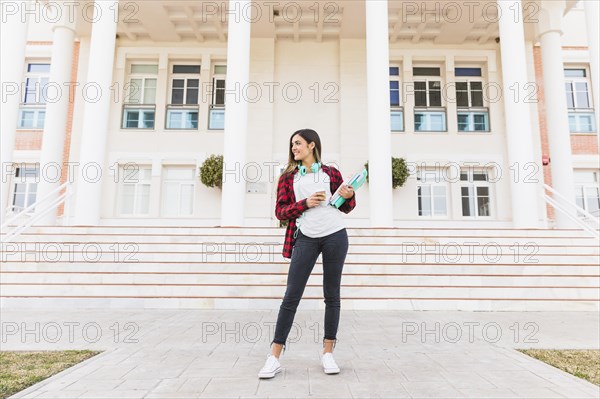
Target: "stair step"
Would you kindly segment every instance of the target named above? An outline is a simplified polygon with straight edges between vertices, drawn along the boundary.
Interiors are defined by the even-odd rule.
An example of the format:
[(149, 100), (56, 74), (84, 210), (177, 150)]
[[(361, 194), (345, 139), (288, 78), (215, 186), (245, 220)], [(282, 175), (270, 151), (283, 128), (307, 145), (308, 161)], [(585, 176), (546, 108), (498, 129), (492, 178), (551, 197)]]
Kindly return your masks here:
[[(274, 227), (180, 227), (148, 226), (98, 226), (88, 227), (66, 226), (34, 226), (24, 232), (22, 236), (43, 234), (54, 235), (76, 234), (81, 235), (135, 235), (140, 236), (151, 235), (218, 236), (276, 236), (283, 237), (287, 229)], [(588, 237), (589, 234), (577, 229), (509, 229), (487, 228), (460, 228), (451, 227), (447, 228), (347, 228), (348, 236), (387, 236), (391, 237), (400, 236), (433, 237), (437, 236), (444, 237), (527, 237)]]
[[(120, 226), (64, 227), (37, 226), (30, 229), (14, 243), (3, 244), (1, 250), (0, 307), (61, 307), (148, 308), (278, 309), (286, 287), (290, 260), (280, 256), (286, 229), (270, 227), (200, 227)], [(600, 247), (595, 239), (578, 230), (463, 228), (347, 228), (350, 246), (345, 262), (342, 283), (343, 309), (493, 310), (600, 310)], [(323, 309), (323, 254), (320, 254), (308, 281), (301, 307)]]
[[(29, 262), (25, 263), (15, 262), (5, 262), (0, 268), (1, 273), (12, 272), (32, 272), (36, 271), (55, 272), (92, 273), (96, 272), (109, 273), (240, 273), (287, 274), (289, 267), (288, 263), (206, 263), (168, 263), (161, 262), (117, 263), (113, 262), (99, 263), (43, 263)], [(343, 274), (375, 274), (383, 276), (392, 275), (464, 274), (471, 275), (581, 275), (594, 277), (600, 276), (600, 266), (592, 264), (583, 266), (579, 265), (561, 264), (550, 265), (542, 264), (440, 264), (433, 263), (429, 264), (419, 263), (415, 264), (351, 264), (345, 263)], [(322, 272), (323, 268), (322, 263), (316, 263), (312, 273)]]
[[(35, 284), (114, 284), (135, 285), (139, 284), (162, 285), (228, 285), (232, 286), (261, 285), (270, 285), (286, 287), (287, 275), (283, 273), (277, 274), (255, 274), (251, 273), (223, 274), (178, 274), (174, 273), (168, 274), (96, 273), (76, 273), (72, 272), (62, 273), (26, 272), (10, 273), (5, 272), (2, 277), (2, 285)], [(390, 287), (404, 288), (413, 287), (427, 288), (432, 287), (442, 288), (447, 287), (493, 287), (497, 288), (512, 287), (590, 287), (600, 289), (600, 280), (575, 276), (569, 278), (558, 278), (550, 276), (533, 277), (523, 276), (506, 277), (502, 276), (441, 276), (431, 275), (409, 276), (396, 276), (364, 275), (344, 274), (342, 280), (342, 286)], [(308, 279), (308, 286), (322, 286), (323, 274), (315, 272)]]
[[(186, 297), (209, 298), (282, 298), (286, 288), (282, 286), (161, 286), (150, 285), (146, 286), (83, 285), (8, 285), (2, 284), (2, 297), (25, 297), (29, 296), (48, 297), (57, 296), (102, 297)], [(398, 289), (394, 287), (344, 287), (342, 299), (360, 299), (369, 298), (378, 299), (413, 298), (449, 298), (460, 299), (464, 298), (487, 299), (507, 299), (505, 298), (536, 300), (573, 300), (600, 301), (600, 292), (596, 287), (574, 288), (561, 288), (539, 289), (512, 287), (506, 288), (475, 287), (477, 288), (448, 287), (424, 289), (420, 287)], [(304, 297), (323, 298), (323, 288), (311, 286), (305, 288)]]
[[(179, 243), (118, 240), (108, 241), (106, 239), (94, 241), (55, 240), (51, 241), (43, 237), (37, 240), (33, 237), (28, 237), (28, 241), (2, 244), (3, 253), (10, 254), (18, 252), (32, 253), (36, 252), (51, 253), (62, 252), (66, 253), (87, 251), (91, 252), (154, 253), (206, 253), (211, 254), (236, 252), (241, 253), (270, 253), (281, 254), (283, 243), (279, 241), (222, 241), (204, 241)], [(491, 241), (483, 241), (479, 242), (469, 241), (428, 242), (406, 241), (391, 243), (366, 243), (364, 238), (350, 237), (348, 254), (371, 254), (378, 255), (411, 254), (424, 254), (439, 253), (451, 255), (456, 254), (486, 254), (493, 255), (497, 253), (512, 254), (523, 256), (530, 254), (550, 254), (554, 255), (571, 254), (590, 256), (600, 256), (600, 245), (559, 245), (555, 243), (521, 242), (513, 240), (505, 242)]]

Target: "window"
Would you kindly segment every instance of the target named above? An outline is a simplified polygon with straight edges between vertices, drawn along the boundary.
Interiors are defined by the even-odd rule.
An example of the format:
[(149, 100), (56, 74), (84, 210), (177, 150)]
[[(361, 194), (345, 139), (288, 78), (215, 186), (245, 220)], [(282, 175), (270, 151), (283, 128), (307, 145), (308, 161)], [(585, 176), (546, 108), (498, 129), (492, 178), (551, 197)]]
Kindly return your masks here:
[(457, 105), (460, 108), (484, 107), (483, 98), (483, 83), (480, 81), (460, 81), (456, 83)]
[(50, 64), (44, 63), (28, 63), (25, 79), (25, 91), (22, 103), (19, 110), (18, 129), (37, 129), (41, 130), (44, 128), (45, 116), (45, 105), (47, 101), (47, 87), (49, 80), (50, 68)]
[(120, 168), (121, 180), (119, 212), (121, 216), (140, 216), (149, 214), (149, 205), (151, 182), (151, 167), (143, 167), (133, 164), (128, 164)]
[(403, 108), (400, 101), (401, 96), (400, 83), (400, 70), (399, 66), (392, 66), (389, 68), (390, 78), (390, 96), (391, 118), (391, 131), (404, 131), (404, 123)]
[(438, 170), (418, 170), (417, 175), (418, 187), (417, 185), (418, 213), (420, 217), (443, 217), (447, 216), (447, 184), (443, 178), (442, 171)]
[(413, 70), (413, 76), (440, 76), (440, 68), (438, 67), (414, 67)]
[(25, 90), (24, 98), (23, 102), (26, 104), (45, 104), (47, 101), (47, 86), (49, 81), (50, 69), (50, 64), (40, 64), (30, 63), (27, 67)]
[(455, 76), (458, 77), (481, 77), (482, 75), (482, 69), (477, 67), (459, 67), (455, 68)]
[(582, 68), (578, 69), (572, 68), (564, 69), (567, 106), (569, 111), (569, 125), (571, 133), (588, 133), (596, 131), (594, 110), (589, 89), (591, 85), (588, 77), (587, 70)]
[(163, 174), (164, 178), (163, 183), (162, 195), (163, 199), (162, 206), (162, 214), (165, 216), (189, 216), (193, 214), (194, 206), (195, 174), (195, 167), (166, 167)]
[(415, 131), (446, 131), (446, 117), (445, 108), (442, 107), (442, 98), (441, 87), (442, 83), (440, 75), (440, 68), (436, 67), (413, 67), (415, 108), (414, 120), (415, 126)]
[(415, 131), (446, 131), (446, 124), (445, 111), (415, 111)]
[(122, 128), (127, 129), (154, 129), (155, 125), (157, 76), (158, 72), (158, 65), (150, 64), (131, 64), (130, 69), (129, 81), (125, 89), (126, 93), (123, 112)]
[(22, 106), (19, 112), (19, 120), (18, 129), (28, 129), (43, 130), (45, 123), (45, 107), (28, 107)]
[[(26, 165), (16, 168), (14, 180), (11, 211), (17, 213), (25, 209), (29, 206), (35, 203), (36, 200), (37, 188), (40, 176), (39, 169), (39, 165)], [(35, 208), (31, 210), (33, 212)]]
[(155, 104), (157, 83), (158, 65), (132, 64), (130, 71), (129, 83), (127, 88), (128, 93), (124, 103), (131, 104)]
[(415, 99), (415, 107), (430, 107), (441, 106), (441, 80), (428, 80), (426, 81), (414, 81)]
[(461, 180), (461, 191), (462, 211), (463, 217), (491, 217), (490, 205), (491, 201), (491, 191), (488, 173), (486, 170), (476, 170), (471, 169), (461, 171), (460, 182)]
[(172, 72), (171, 103), (181, 105), (181, 104), (194, 105), (198, 104), (199, 92), (199, 85), (200, 65), (174, 65)]
[(224, 129), (225, 119), (225, 91), (227, 66), (223, 65), (215, 65), (213, 71), (211, 104), (209, 110), (209, 124), (208, 128), (212, 130), (220, 130)]
[(458, 132), (486, 132), (490, 130), (489, 125), (489, 111), (485, 106), (483, 92), (483, 84), (481, 68), (455, 68), (456, 84), (457, 117), (458, 123)]
[(200, 65), (173, 65), (172, 68), (170, 98), (170, 103), (167, 110), (166, 129), (198, 129), (198, 109), (200, 74)]
[(569, 112), (569, 126), (570, 132), (577, 133), (588, 133), (596, 131), (595, 122), (595, 115), (592, 113), (583, 113)]
[[(575, 186), (576, 204), (591, 214), (596, 217), (600, 217), (600, 190), (598, 177), (599, 173), (598, 171), (577, 171), (574, 173), (575, 181)], [(581, 218), (584, 215), (580, 214)]]
[(131, 107), (126, 105), (124, 109), (123, 122), (122, 126), (124, 129), (128, 129), (132, 128), (137, 129), (153, 129), (155, 120), (155, 107)]
[(462, 132), (489, 132), (489, 117), (487, 112), (458, 111), (458, 130)]

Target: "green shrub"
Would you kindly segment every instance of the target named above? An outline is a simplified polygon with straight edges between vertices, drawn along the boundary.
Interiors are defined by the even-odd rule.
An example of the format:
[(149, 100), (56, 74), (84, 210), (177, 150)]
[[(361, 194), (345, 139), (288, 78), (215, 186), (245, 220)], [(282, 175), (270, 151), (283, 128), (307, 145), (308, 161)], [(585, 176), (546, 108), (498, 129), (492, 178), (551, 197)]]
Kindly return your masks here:
[(210, 155), (204, 162), (200, 168), (200, 178), (202, 183), (208, 187), (217, 187), (221, 190), (222, 186), (223, 162), (223, 155)]

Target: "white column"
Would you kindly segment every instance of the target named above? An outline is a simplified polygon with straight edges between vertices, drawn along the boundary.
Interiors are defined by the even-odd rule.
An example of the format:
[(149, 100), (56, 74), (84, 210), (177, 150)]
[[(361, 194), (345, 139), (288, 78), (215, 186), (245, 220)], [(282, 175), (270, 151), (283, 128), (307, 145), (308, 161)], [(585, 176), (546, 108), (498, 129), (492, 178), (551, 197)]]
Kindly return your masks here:
[[(568, 118), (568, 111), (565, 99), (564, 76), (564, 66), (563, 62), (560, 23), (565, 5), (558, 2), (544, 2), (539, 26), (542, 57), (544, 96), (546, 111), (547, 130), (551, 162), (552, 182), (553, 188), (571, 202), (575, 203), (573, 165), (570, 132)], [(572, 228), (576, 227), (569, 217), (556, 209), (555, 214), (555, 226), (559, 228)], [(569, 209), (571, 215), (577, 217), (576, 212)]]
[(389, 92), (389, 45), (388, 22), (388, 0), (375, 1), (365, 0), (366, 14), (367, 83), (367, 105), (369, 152), (369, 186), (371, 227), (393, 227), (393, 220), (391, 154), (391, 130)]
[[(73, 50), (75, 34), (69, 16), (69, 10), (60, 3), (55, 3), (54, 7), (60, 11), (62, 19), (53, 26), (53, 41), (48, 96), (50, 100), (46, 106), (46, 114), (40, 161), (41, 170), (45, 170), (38, 186), (37, 198), (43, 198), (52, 191), (59, 187), (61, 183), (61, 173), (67, 173), (67, 169), (62, 165), (67, 124), (69, 101), (69, 90), (73, 56)], [(54, 225), (56, 221), (56, 210), (48, 213), (39, 220), (38, 225)], [(57, 192), (47, 199), (45, 203), (49, 204), (61, 194)]]
[[(526, 173), (532, 169), (528, 165), (537, 164), (540, 171), (541, 167), (539, 160), (534, 159), (532, 128), (529, 105), (524, 99), (528, 94), (527, 86), (526, 59), (523, 24), (521, 18), (515, 18), (514, 9), (521, 9), (521, 0), (512, 1), (498, 0), (497, 4), (501, 15), (499, 23), (505, 118), (505, 123), (508, 151), (508, 166), (513, 170), (518, 170), (518, 174), (506, 171), (505, 176), (511, 179), (511, 199), (514, 228), (538, 228), (538, 199), (540, 192), (537, 185), (525, 179)], [(542, 175), (537, 177), (542, 180)]]
[(25, 54), (27, 41), (28, 17), (25, 11), (29, 8), (30, 1), (6, 1), (2, 0), (0, 6), (2, 10), (2, 23), (0, 23), (0, 64), (1, 90), (3, 97), (0, 101), (0, 161), (1, 165), (0, 202), (0, 224), (4, 222), (9, 199), (11, 177), (14, 173), (12, 162), (15, 143), (16, 128), (18, 121), (19, 105), (22, 100), (23, 93), (20, 89), (23, 77), (25, 62)]
[[(596, 129), (598, 133), (598, 127), (600, 123), (600, 93), (599, 89), (600, 73), (600, 63), (599, 42), (600, 30), (599, 26), (600, 22), (600, 2), (593, 0), (584, 0), (584, 5), (586, 18), (587, 32), (588, 47), (590, 62), (591, 78), (596, 124)], [(597, 134), (599, 148), (600, 150), (600, 133)]]
[(224, 149), (223, 163), (224, 162), (221, 208), (221, 225), (241, 227), (244, 222), (245, 199), (246, 195), (246, 182), (242, 173), (246, 160), (247, 125), (248, 113), (248, 103), (242, 95), (249, 82), (250, 42), (250, 36), (251, 30), (250, 19), (242, 15), (236, 19), (234, 15), (240, 15), (239, 11), (248, 9), (251, 0), (229, 0), (229, 10), (235, 10), (239, 12), (230, 14), (228, 25), (228, 38), (225, 110)]
[(92, 26), (92, 31), (87, 82), (101, 89), (101, 97), (94, 101), (86, 100), (84, 109), (81, 146), (77, 179), (75, 212), (74, 225), (98, 225), (100, 218), (102, 191), (102, 178), (97, 176), (98, 171), (103, 176), (107, 175), (106, 158), (106, 149), (108, 130), (109, 111), (112, 95), (111, 87), (115, 54), (115, 46), (117, 26), (115, 13), (118, 9), (118, 1), (112, 0), (95, 1), (95, 8), (101, 15), (94, 14), (94, 22)]

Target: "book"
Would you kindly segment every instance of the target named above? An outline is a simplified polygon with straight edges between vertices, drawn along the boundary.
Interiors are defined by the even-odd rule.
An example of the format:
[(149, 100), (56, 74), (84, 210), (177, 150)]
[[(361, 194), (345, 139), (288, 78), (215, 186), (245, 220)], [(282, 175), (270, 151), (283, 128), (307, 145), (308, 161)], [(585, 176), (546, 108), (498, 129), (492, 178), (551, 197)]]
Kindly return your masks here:
[(343, 203), (347, 200), (339, 194), (340, 189), (345, 185), (351, 185), (355, 191), (362, 186), (365, 181), (368, 174), (366, 168), (360, 172), (356, 173), (349, 178), (340, 185), (336, 191), (328, 201), (328, 205), (334, 206), (338, 209)]

